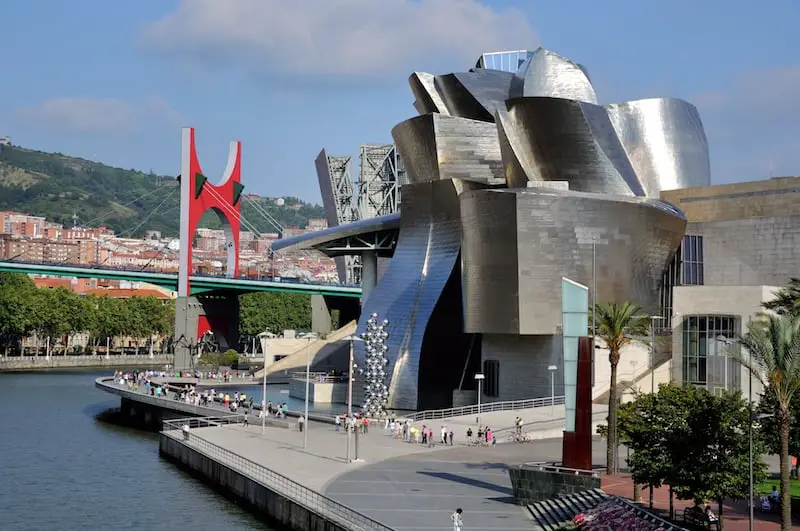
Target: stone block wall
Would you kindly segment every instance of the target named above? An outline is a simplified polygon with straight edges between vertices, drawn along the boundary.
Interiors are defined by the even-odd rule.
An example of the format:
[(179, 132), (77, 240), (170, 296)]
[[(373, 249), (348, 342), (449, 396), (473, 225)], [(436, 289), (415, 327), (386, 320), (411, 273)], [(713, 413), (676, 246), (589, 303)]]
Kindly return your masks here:
[(514, 496), (518, 504), (525, 505), (537, 502), (566, 496), (601, 487), (601, 481), (599, 476), (571, 474), (543, 469), (534, 465), (519, 465), (508, 469)]

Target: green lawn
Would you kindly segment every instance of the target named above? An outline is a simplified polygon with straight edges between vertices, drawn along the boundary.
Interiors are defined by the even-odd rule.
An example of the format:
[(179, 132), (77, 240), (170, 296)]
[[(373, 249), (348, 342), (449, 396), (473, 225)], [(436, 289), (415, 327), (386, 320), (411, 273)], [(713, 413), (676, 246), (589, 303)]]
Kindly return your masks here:
[[(763, 494), (767, 494), (771, 493), (773, 485), (778, 487), (778, 490), (780, 487), (778, 479), (771, 479), (761, 483), (757, 487), (757, 491)], [(800, 480), (796, 480), (792, 479), (791, 484), (790, 491), (791, 497), (800, 498)]]

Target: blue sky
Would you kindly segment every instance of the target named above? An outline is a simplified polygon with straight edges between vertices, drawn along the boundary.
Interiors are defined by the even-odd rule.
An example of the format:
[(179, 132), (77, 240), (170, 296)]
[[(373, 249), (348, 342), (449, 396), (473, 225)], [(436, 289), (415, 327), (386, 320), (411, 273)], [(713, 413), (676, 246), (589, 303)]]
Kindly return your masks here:
[(180, 164), (180, 126), (197, 127), (199, 154), (206, 173), (213, 176), (224, 168), (229, 140), (243, 140), (243, 182), (249, 190), (266, 195), (295, 195), (314, 202), (320, 200), (313, 161), (323, 145), (331, 154), (357, 154), (359, 144), (391, 142), (390, 128), (415, 114), (406, 78), (414, 70), (442, 73), (467, 70), (482, 51), (545, 47), (587, 66), (601, 103), (657, 96), (678, 96), (698, 105), (710, 141), (713, 183), (724, 183), (800, 173), (800, 47), (796, 38), (800, 2), (771, 0), (766, 8), (747, 1), (653, 1), (369, 0), (141, 0), (134, 2), (39, 0), (5, 0), (0, 18), (3, 47), (0, 74), (0, 134), (23, 146), (95, 159), (109, 164), (176, 175)]

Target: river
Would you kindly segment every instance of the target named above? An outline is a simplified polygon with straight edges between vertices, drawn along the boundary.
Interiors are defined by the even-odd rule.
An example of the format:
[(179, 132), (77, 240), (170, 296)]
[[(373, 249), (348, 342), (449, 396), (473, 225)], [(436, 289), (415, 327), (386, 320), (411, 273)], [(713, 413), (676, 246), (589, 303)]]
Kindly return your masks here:
[(3, 423), (0, 457), (0, 531), (82, 530), (103, 530), (107, 529), (144, 530), (175, 528), (193, 530), (266, 530), (271, 529), (234, 503), (160, 458), (158, 452), (157, 436), (112, 424), (97, 418), (100, 413), (119, 406), (119, 399), (94, 388), (94, 379), (104, 374), (82, 372), (45, 372), (47, 373), (0, 374), (0, 417)]

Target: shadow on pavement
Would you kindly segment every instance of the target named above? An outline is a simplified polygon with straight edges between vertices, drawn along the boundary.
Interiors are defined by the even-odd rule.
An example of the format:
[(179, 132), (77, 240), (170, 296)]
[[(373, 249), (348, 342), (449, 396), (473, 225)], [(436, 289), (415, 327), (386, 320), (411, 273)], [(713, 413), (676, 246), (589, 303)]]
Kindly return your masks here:
[(445, 472), (436, 472), (418, 471), (419, 474), (455, 482), (501, 493), (511, 497), (511, 501), (513, 504), (513, 493), (511, 488), (480, 480), (468, 477)]

